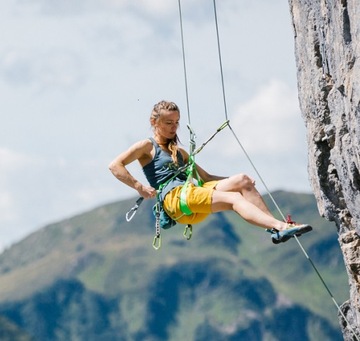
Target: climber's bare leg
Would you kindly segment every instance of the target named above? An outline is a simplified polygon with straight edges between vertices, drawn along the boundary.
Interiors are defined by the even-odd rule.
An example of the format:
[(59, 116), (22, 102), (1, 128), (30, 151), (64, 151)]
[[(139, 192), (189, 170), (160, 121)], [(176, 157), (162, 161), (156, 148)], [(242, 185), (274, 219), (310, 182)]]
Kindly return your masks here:
[(243, 197), (245, 199), (260, 209), (260, 210), (269, 215), (272, 216), (272, 215), (265, 203), (262, 197), (255, 187), (255, 181), (247, 175), (243, 174), (238, 174), (222, 180), (220, 180), (216, 187), (216, 190), (227, 192), (239, 192)]
[(248, 222), (252, 224), (263, 228), (270, 229), (274, 228), (279, 231), (283, 230), (287, 228), (287, 224), (274, 218), (272, 215), (265, 212), (251, 202), (244, 198), (242, 194), (238, 192), (225, 192), (217, 189), (213, 191), (212, 202), (212, 212), (216, 212), (229, 210), (233, 210), (246, 220)]

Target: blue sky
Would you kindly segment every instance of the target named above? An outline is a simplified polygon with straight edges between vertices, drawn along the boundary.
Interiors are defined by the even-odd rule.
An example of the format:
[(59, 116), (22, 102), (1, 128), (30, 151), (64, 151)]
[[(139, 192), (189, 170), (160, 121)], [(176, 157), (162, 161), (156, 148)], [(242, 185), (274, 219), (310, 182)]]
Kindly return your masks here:
[[(137, 195), (134, 191), (118, 182), (108, 171), (108, 164), (119, 153), (136, 141), (151, 135), (148, 118), (153, 104), (163, 99), (175, 101), (182, 110), (180, 137), (186, 149), (188, 145), (187, 117), (177, 0), (8, 0), (0, 3), (0, 102), (1, 113), (0, 140), (0, 249), (8, 246), (40, 227), (106, 203)], [(298, 103), (292, 25), (287, 1), (277, 0), (217, 0), (218, 19), (227, 104), (230, 123), (270, 190), (282, 189), (300, 192), (310, 192), (307, 169), (306, 134)], [(221, 88), (212, 0), (182, 0), (184, 36), (189, 92), (191, 124), (196, 133), (199, 146), (225, 121)], [(229, 129), (224, 129), (197, 157), (197, 162), (210, 173), (225, 175), (244, 172), (257, 178)], [(137, 164), (129, 167), (134, 176), (145, 181)], [(258, 180), (260, 192), (265, 190)]]

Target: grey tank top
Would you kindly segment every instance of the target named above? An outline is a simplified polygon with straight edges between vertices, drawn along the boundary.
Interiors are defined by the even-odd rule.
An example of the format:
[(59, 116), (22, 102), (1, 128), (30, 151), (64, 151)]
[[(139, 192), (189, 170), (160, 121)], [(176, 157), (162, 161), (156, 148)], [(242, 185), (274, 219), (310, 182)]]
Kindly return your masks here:
[[(169, 179), (175, 174), (179, 167), (184, 166), (184, 161), (182, 156), (179, 150), (177, 155), (178, 159), (178, 165), (175, 164), (172, 159), (170, 154), (163, 150), (154, 139), (150, 137), (149, 140), (153, 143), (155, 150), (155, 154), (153, 160), (148, 164), (143, 167), (143, 171), (148, 181), (151, 186), (158, 190), (161, 184), (165, 183)], [(161, 192), (160, 197), (163, 201), (167, 193), (176, 187), (184, 184), (186, 180), (187, 176), (185, 172), (181, 172), (164, 187)]]

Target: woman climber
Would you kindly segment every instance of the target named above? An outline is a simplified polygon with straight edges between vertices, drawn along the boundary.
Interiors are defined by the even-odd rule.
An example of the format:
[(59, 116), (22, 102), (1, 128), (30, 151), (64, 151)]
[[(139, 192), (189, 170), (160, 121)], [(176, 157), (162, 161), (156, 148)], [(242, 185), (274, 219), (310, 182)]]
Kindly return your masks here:
[[(198, 186), (191, 182), (186, 185), (186, 205), (190, 213), (184, 214), (180, 201), (181, 191), (188, 177), (185, 171), (175, 172), (189, 162), (189, 154), (183, 149), (178, 146), (177, 130), (179, 126), (180, 114), (178, 106), (174, 102), (161, 101), (155, 105), (151, 113), (150, 122), (153, 132), (153, 137), (142, 140), (134, 144), (127, 150), (115, 158), (109, 165), (110, 170), (117, 179), (136, 190), (140, 196), (146, 199), (158, 197), (166, 213), (176, 222), (186, 224), (195, 224), (205, 219), (209, 214), (222, 211), (233, 210), (249, 223), (267, 229), (271, 234), (272, 240), (275, 244), (286, 241), (295, 235), (298, 236), (312, 230), (311, 226), (304, 224), (289, 223), (276, 219), (270, 212), (261, 196), (255, 187), (255, 181), (244, 173), (228, 177), (212, 175), (196, 164), (195, 168), (203, 184)], [(139, 162), (150, 185), (142, 184), (130, 174), (126, 166), (136, 160)]]

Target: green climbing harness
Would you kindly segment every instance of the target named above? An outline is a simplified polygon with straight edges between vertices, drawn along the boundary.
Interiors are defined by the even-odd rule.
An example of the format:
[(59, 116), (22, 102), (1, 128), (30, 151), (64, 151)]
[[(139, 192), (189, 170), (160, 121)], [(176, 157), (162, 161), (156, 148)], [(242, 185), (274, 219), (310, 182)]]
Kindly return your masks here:
[(195, 134), (188, 124), (188, 128), (190, 132), (190, 148), (189, 159), (187, 165), (188, 165), (186, 170), (187, 178), (186, 182), (184, 184), (180, 193), (180, 209), (184, 215), (190, 215), (193, 213), (187, 204), (187, 191), (190, 183), (194, 183), (194, 178), (195, 178), (197, 186), (203, 186), (203, 181), (198, 173), (196, 166), (195, 160), (195, 156), (194, 154), (196, 145), (195, 142)]
[(190, 215), (193, 213), (190, 209), (187, 204), (187, 191), (189, 183), (194, 183), (195, 179), (195, 185), (199, 186), (203, 186), (203, 181), (199, 175), (197, 169), (196, 170), (195, 155), (197, 154), (204, 148), (206, 144), (212, 140), (220, 131), (229, 125), (229, 120), (227, 120), (216, 130), (214, 134), (197, 149), (195, 150), (196, 145), (195, 140), (196, 135), (188, 124), (188, 128), (190, 131), (190, 150), (189, 159), (186, 170), (187, 175), (187, 179), (181, 190), (180, 195), (180, 209), (184, 215)]
[[(184, 215), (190, 215), (193, 213), (187, 204), (187, 191), (190, 183), (193, 183), (193, 174), (195, 170), (197, 174), (196, 167), (196, 166), (193, 158), (189, 158), (190, 162), (189, 166), (186, 172), (187, 174), (187, 179), (183, 186), (182, 187), (180, 194), (180, 209)], [(199, 184), (200, 186), (202, 185), (202, 181), (200, 178)]]

